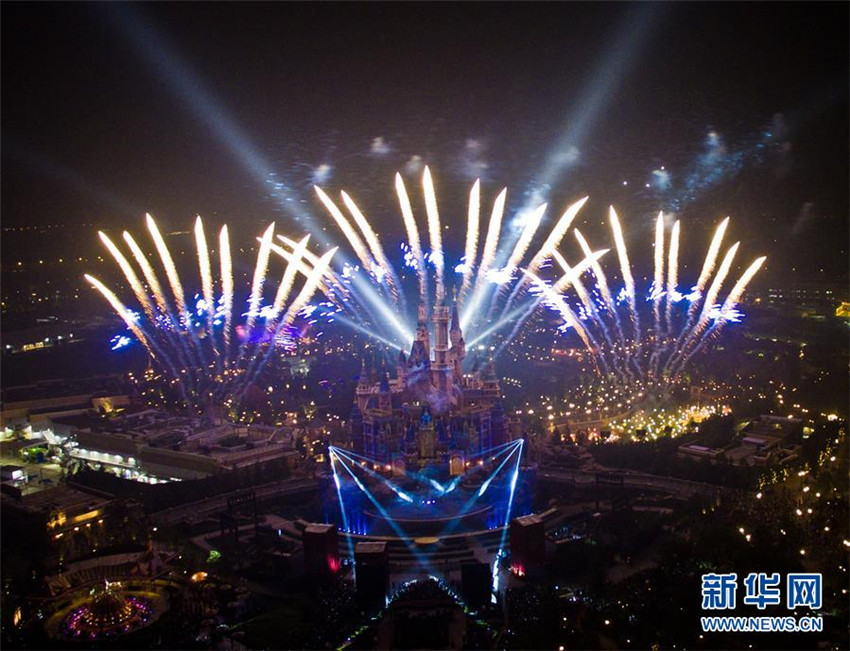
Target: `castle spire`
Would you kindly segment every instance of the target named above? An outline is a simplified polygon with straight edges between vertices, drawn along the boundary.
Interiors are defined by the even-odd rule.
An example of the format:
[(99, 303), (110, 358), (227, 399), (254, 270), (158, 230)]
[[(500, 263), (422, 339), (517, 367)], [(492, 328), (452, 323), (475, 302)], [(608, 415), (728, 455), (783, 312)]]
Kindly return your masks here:
[(453, 370), (453, 381), (461, 385), (463, 381), (462, 365), (466, 355), (465, 343), (461, 327), (457, 304), (457, 291), (454, 287), (451, 314), (451, 327), (449, 333), (451, 348), (449, 357)]
[(428, 330), (426, 306), (425, 306), (424, 300), (419, 304), (418, 315), (418, 321), (416, 334), (414, 343), (416, 342), (420, 342), (424, 348), (426, 358), (430, 361), (430, 334)]
[(457, 305), (457, 291), (454, 287), (453, 294), (452, 304), (451, 319), (452, 322), (451, 327), (451, 332), (461, 332), (460, 321)]

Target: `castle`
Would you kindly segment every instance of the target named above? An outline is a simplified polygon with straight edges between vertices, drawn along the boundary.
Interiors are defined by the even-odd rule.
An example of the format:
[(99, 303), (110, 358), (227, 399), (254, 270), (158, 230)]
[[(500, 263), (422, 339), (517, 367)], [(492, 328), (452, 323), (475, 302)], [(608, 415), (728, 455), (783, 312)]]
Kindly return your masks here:
[(368, 369), (364, 357), (351, 416), (351, 438), (354, 451), (391, 466), (394, 473), (404, 473), (406, 468), (417, 468), (445, 464), (453, 475), (461, 473), (466, 459), (508, 441), (505, 415), (501, 403), (501, 389), (491, 358), (481, 365), (477, 362), (468, 374), (462, 372), (466, 351), (455, 299), (450, 310), (443, 297), (439, 296), (432, 313), (433, 345), (425, 306), (420, 304), (417, 330), (409, 355), (400, 351), (395, 370), (395, 377), (391, 378), (385, 365)]

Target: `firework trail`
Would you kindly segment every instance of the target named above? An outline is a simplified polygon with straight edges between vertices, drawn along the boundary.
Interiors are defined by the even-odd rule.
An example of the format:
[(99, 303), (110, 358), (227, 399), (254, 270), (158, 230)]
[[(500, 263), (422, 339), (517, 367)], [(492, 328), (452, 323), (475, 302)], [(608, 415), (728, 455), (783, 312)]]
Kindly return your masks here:
[(663, 214), (660, 212), (656, 220), (654, 251), (654, 278), (650, 298), (653, 302), (654, 320), (654, 325), (656, 338), (660, 338), (660, 318), (659, 311), (660, 299), (663, 295), (664, 277), (664, 221)]
[(291, 325), (297, 315), (307, 304), (318, 289), (334, 255), (338, 251), (338, 247), (335, 247), (323, 254), (307, 278), (304, 286), (289, 307), (281, 321), (285, 326)]
[(346, 237), (354, 252), (360, 260), (366, 270), (374, 273), (374, 268), (377, 266), (371, 258), (362, 240), (354, 229), (339, 209), (321, 188), (315, 185), (315, 190), (321, 201), (333, 218), (337, 225)]
[[(307, 276), (319, 261), (319, 257), (307, 249), (303, 250), (302, 256), (306, 263), (295, 257), (301, 243), (293, 240), (283, 235), (278, 234), (277, 238), (288, 247), (290, 252), (276, 245), (272, 245), (271, 250), (288, 262), (295, 261), (298, 271)], [(349, 293), (338, 277), (329, 272), (320, 284), (319, 289), (333, 301), (337, 302), (342, 298), (347, 297)]]
[(656, 222), (654, 249), (654, 278), (647, 300), (651, 300), (653, 304), (654, 329), (655, 343), (649, 360), (650, 370), (652, 374), (656, 373), (658, 361), (661, 351), (660, 345), (662, 340), (661, 325), (660, 302), (664, 295), (664, 222), (663, 213), (659, 212)]
[[(324, 277), (318, 282), (318, 291), (324, 295), (336, 309), (333, 312), (334, 318), (367, 332), (373, 332), (359, 325), (367, 320), (366, 314), (371, 314), (368, 306), (361, 303), (362, 292), (353, 292), (345, 285), (343, 280), (329, 269)], [(319, 262), (319, 257), (307, 249), (301, 247), (301, 242), (296, 242), (283, 235), (276, 236), (285, 246), (289, 247), (289, 251), (277, 245), (272, 245), (272, 251), (296, 267), (296, 271), (308, 276), (310, 272)], [(349, 311), (356, 321), (351, 321), (342, 317), (339, 313), (345, 310)], [(355, 276), (352, 280), (355, 285), (361, 285), (364, 281), (360, 278)], [(373, 293), (368, 295), (374, 298)]]
[[(729, 223), (729, 217), (726, 217), (716, 228), (710, 244), (697, 282), (692, 288), (690, 293), (684, 297), (690, 302), (686, 322), (675, 342), (674, 349), (680, 349), (686, 337), (690, 333), (697, 315), (705, 286), (714, 270), (724, 235)], [(671, 358), (665, 368), (665, 372), (669, 371), (671, 363), (675, 360)]]
[[(324, 278), (320, 280), (318, 288), (338, 309), (334, 314), (334, 318), (351, 325), (356, 329), (379, 336), (373, 329), (364, 328), (356, 322), (364, 322), (369, 319), (376, 323), (382, 317), (387, 319), (406, 342), (414, 339), (400, 320), (396, 312), (387, 308), (385, 297), (375, 292), (365, 280), (355, 273), (336, 274), (329, 269)], [(273, 244), (272, 250), (287, 261), (293, 260), (293, 253)], [(304, 257), (308, 263), (314, 267), (319, 263), (319, 257), (309, 251), (304, 251)], [(278, 235), (279, 239), (294, 252), (298, 244), (287, 237)], [(340, 317), (338, 313), (344, 310), (350, 311), (357, 321), (352, 321)], [(305, 276), (309, 274), (311, 267), (301, 264), (299, 269)], [(385, 342), (389, 339), (380, 338)]]
[(271, 315), (271, 319), (275, 320), (282, 311), (285, 301), (291, 290), (303, 258), (307, 249), (307, 244), (310, 238), (309, 233), (299, 242), (295, 246), (286, 267), (278, 288), (273, 304)]
[(262, 299), (262, 292), (267, 274), (275, 223), (271, 223), (263, 235), (260, 244), (257, 262), (254, 272), (248, 304), (248, 318), (246, 327), (249, 331), (253, 329), (254, 324), (259, 313), (260, 302)]
[(475, 266), (477, 253), (479, 233), (480, 209), (480, 180), (477, 179), (470, 192), (469, 206), (468, 211), (466, 240), (462, 286), (459, 295), (462, 300), (469, 288), (473, 270)]
[(173, 321), (173, 316), (156, 275), (145, 255), (135, 241), (130, 233), (124, 231), (122, 235), (130, 249), (136, 262), (142, 270), (145, 280), (153, 295), (155, 301), (158, 307), (163, 314), (169, 314)]
[(735, 284), (723, 304), (718, 311), (714, 322), (695, 347), (682, 361), (682, 366), (686, 365), (692, 357), (702, 350), (711, 340), (719, 335), (726, 323), (730, 320), (738, 320), (734, 318), (728, 318), (735, 308), (747, 286), (766, 260), (764, 255), (753, 262)]
[[(737, 305), (741, 297), (747, 286), (754, 277), (766, 260), (766, 256), (761, 256), (755, 260), (740, 278), (733, 287), (723, 305), (721, 311), (732, 309)], [(721, 325), (726, 321), (720, 320), (718, 323)]]
[(544, 203), (536, 209), (533, 212), (529, 217), (521, 235), (514, 248), (505, 267), (511, 272), (515, 270), (525, 255), (539, 226), (547, 208), (547, 204)]
[(579, 211), (585, 204), (589, 198), (586, 196), (570, 205), (559, 219), (555, 226), (549, 234), (540, 249), (533, 257), (528, 269), (533, 273), (537, 271), (544, 260), (549, 257), (552, 253), (560, 244)]
[[(557, 249), (579, 211), (589, 198), (585, 197), (569, 206), (559, 219), (539, 250), (532, 258), (527, 268), (533, 273), (537, 273), (540, 267)], [(522, 280), (514, 287), (500, 316), (500, 320), (505, 318), (519, 295), (526, 285), (527, 278), (523, 276)]]
[[(210, 264), (209, 251), (201, 217), (199, 215), (196, 220), (194, 231), (196, 242), (201, 282), (204, 302), (202, 307), (206, 312), (206, 316), (208, 332), (212, 332), (213, 327), (214, 309), (215, 304), (213, 296), (213, 286), (212, 273)], [(219, 373), (222, 369), (221, 356), (220, 352), (215, 344), (215, 339), (212, 337), (214, 355), (218, 365)]]
[(371, 226), (357, 206), (346, 192), (342, 190), (341, 195), (344, 202), (354, 218), (355, 222), (363, 234), (370, 249), (373, 258), (377, 263), (380, 272), (376, 271), (379, 275), (379, 281), (383, 278), (387, 278), (394, 300), (400, 301), (404, 310), (406, 306), (404, 295), (400, 290), (400, 282), (393, 268), (389, 263), (377, 236)]
[(477, 270), (468, 308), (461, 317), (461, 327), (466, 328), (473, 315), (477, 313), (478, 308), (485, 292), (485, 285), (489, 284), (487, 277), (495, 258), (498, 246), (506, 198), (507, 187), (500, 192), (494, 202), (482, 253), (481, 261)]
[[(552, 254), (565, 273), (552, 285), (552, 292), (559, 295), (573, 286), (577, 287), (586, 309), (593, 309), (593, 303), (587, 294), (580, 276), (590, 268), (592, 264), (607, 253), (607, 249), (593, 253), (591, 257), (583, 259), (578, 265), (572, 268), (557, 250), (553, 249)], [(501, 345), (496, 354), (497, 357), (514, 338), (526, 322), (536, 310), (542, 301), (542, 296), (537, 296), (529, 306), (522, 305), (500, 319), (509, 322), (514, 319), (514, 328)], [(491, 330), (495, 330), (501, 323), (497, 323)], [(532, 283), (531, 276), (523, 275)], [(470, 344), (474, 344), (477, 339), (473, 339)], [(479, 334), (478, 338), (484, 336)]]
[[(574, 289), (584, 309), (584, 313), (587, 317), (587, 323), (596, 325), (604, 338), (608, 346), (607, 350), (612, 352), (616, 350), (616, 346), (612, 338), (603, 316), (599, 314), (599, 309), (596, 302), (587, 291), (576, 270), (572, 269), (561, 254), (556, 249), (553, 253), (553, 257), (564, 272), (563, 278), (570, 278), (568, 285)], [(576, 228), (575, 233), (585, 256), (584, 261), (591, 270), (596, 280), (596, 285), (600, 290), (604, 286), (603, 297), (607, 291), (607, 283), (598, 260), (602, 256), (596, 257), (579, 231)], [(618, 358), (615, 354), (611, 361), (614, 366), (618, 366)], [(553, 289), (562, 292), (560, 281)], [(613, 302), (610, 307), (611, 314), (615, 314)], [(602, 349), (600, 353), (604, 356), (606, 350)], [(616, 324), (618, 333), (620, 324)]]
[(142, 306), (148, 318), (153, 319), (154, 315), (153, 306), (145, 290), (138, 277), (124, 256), (105, 233), (98, 231), (99, 238), (109, 251), (118, 264), (138, 300)]
[[(169, 326), (173, 328), (178, 322), (170, 306), (154, 271), (147, 258), (130, 233), (124, 231), (122, 236), (130, 249), (134, 259), (141, 269), (146, 282), (152, 294), (157, 307)], [(186, 343), (181, 338), (180, 343), (175, 352), (181, 365), (185, 368), (191, 368), (194, 366), (188, 360), (193, 358), (192, 353)], [(137, 295), (137, 299), (144, 307), (145, 299)], [(154, 320), (156, 316), (148, 313), (148, 319)]]
[[(172, 325), (177, 328), (186, 327), (191, 321), (191, 317), (187, 311), (184, 290), (170, 252), (164, 240), (154, 219), (150, 214), (146, 214), (146, 220), (147, 226), (163, 265), (176, 305), (176, 320)], [(198, 366), (204, 365), (204, 358), (196, 332), (188, 326), (189, 337), (188, 342), (185, 346), (188, 355), (195, 358)]]
[(409, 244), (413, 252), (419, 283), (419, 295), (426, 300), (428, 295), (427, 282), (427, 275), (425, 272), (425, 263), (418, 229), (416, 225), (408, 195), (401, 174), (397, 173), (395, 179), (395, 185)]
[(426, 164), (423, 174), (423, 186), (428, 224), (429, 239), (437, 272), (437, 296), (445, 296), (444, 277), (444, 254), (442, 244), (441, 227), (435, 192), (430, 170)]
[(628, 304), (633, 327), (634, 343), (638, 342), (641, 338), (639, 318), (636, 302), (635, 293), (635, 284), (630, 265), (627, 248), (624, 240), (620, 223), (615, 210), (612, 205), (609, 209), (609, 218), (616, 246), (626, 297)]
[(182, 285), (170, 252), (153, 218), (150, 214), (146, 214), (146, 220), (149, 231), (153, 239), (167, 276), (176, 302), (178, 317), (181, 321), (185, 318), (186, 312), (186, 308), (185, 297)]
[(665, 318), (665, 334), (669, 336), (671, 327), (672, 311), (673, 302), (677, 301), (678, 269), (678, 258), (680, 227), (680, 223), (677, 219), (673, 226), (668, 254), (668, 271), (665, 301), (666, 299)]
[(137, 324), (133, 314), (116, 296), (113, 292), (106, 287), (96, 278), (88, 274), (84, 274), (85, 279), (99, 291), (110, 304), (115, 311), (122, 319), (130, 330), (143, 345), (153, 358), (157, 357), (153, 350), (150, 342), (142, 330)]
[[(577, 269), (573, 269), (562, 255), (556, 249), (552, 252), (554, 258), (564, 273), (562, 277), (565, 282), (558, 281), (553, 289), (558, 292), (562, 292), (570, 287), (574, 288), (585, 309), (586, 313), (590, 314), (596, 312), (596, 306), (584, 286), (584, 284), (580, 279)], [(591, 263), (589, 258), (584, 258), (589, 267)]]
[(588, 350), (594, 353), (592, 358), (600, 362), (606, 375), (609, 371), (604, 355), (595, 354), (599, 352), (599, 346), (595, 339), (583, 327), (575, 314), (560, 294), (555, 293), (546, 283), (533, 273), (523, 269), (524, 274), (531, 279), (535, 287), (540, 293), (545, 304), (554, 309), (563, 317), (564, 323), (561, 328), (573, 328), (576, 332)]
[(476, 284), (474, 291), (478, 291), (485, 281), (488, 273), (493, 265), (499, 242), (502, 222), (506, 200), (507, 188), (504, 188), (497, 197), (493, 206), (488, 224), (488, 228), (482, 253), (481, 262), (477, 273)]
[[(246, 316), (247, 320), (245, 327), (246, 333), (253, 333), (257, 318), (260, 314), (260, 305), (262, 300), (263, 288), (267, 274), (273, 241), (275, 223), (273, 221), (267, 228), (261, 237), (257, 260), (254, 271)], [(246, 337), (242, 342), (239, 347), (236, 365), (240, 366), (249, 348), (250, 338)]]
[(686, 353), (691, 345), (697, 340), (704, 331), (708, 324), (711, 318), (711, 312), (715, 307), (715, 303), (722, 287), (723, 282), (728, 274), (740, 243), (736, 242), (727, 252), (708, 290), (703, 307), (696, 325), (687, 333), (683, 344), (680, 349), (682, 354)]
[(232, 262), (228, 228), (225, 224), (220, 230), (219, 239), (220, 265), (222, 292), (222, 301), (225, 318), (223, 332), (225, 356), (225, 363), (227, 363), (231, 339), (232, 316), (234, 295), (234, 283), (232, 269)]
[[(603, 298), (605, 307), (613, 319), (620, 343), (625, 344), (613, 297), (611, 294), (604, 271), (598, 261), (594, 260), (591, 265), (592, 272), (596, 280), (597, 286)], [(574, 229), (575, 236), (586, 258), (592, 258), (592, 252), (590, 247), (587, 242), (578, 229)]]
[[(338, 249), (336, 246), (323, 255), (309, 274), (303, 287), (287, 309), (282, 318), (273, 327), (272, 342), (276, 341), (285, 329), (291, 325), (297, 314), (311, 299), (328, 270), (331, 260)], [(238, 395), (239, 399), (243, 398), (250, 385), (256, 378), (258, 371), (265, 366), (274, 350), (274, 346), (268, 346), (264, 354), (254, 356), (246, 372), (247, 381), (241, 384), (241, 391)], [(284, 301), (288, 297), (289, 291), (284, 297)], [(306, 245), (306, 238), (302, 241)]]
[[(137, 323), (137, 315), (130, 310), (118, 299), (114, 293), (94, 277), (85, 273), (84, 278), (103, 295), (115, 311), (122, 319), (128, 328), (144, 347), (153, 360), (158, 360), (166, 366), (175, 378), (178, 374), (170, 357), (153, 341), (147, 336), (144, 331)], [(186, 396), (184, 387), (180, 385), (179, 387), (183, 396)]]
[[(504, 268), (501, 273), (506, 282), (500, 285), (497, 291), (502, 295), (506, 291), (507, 283), (513, 277), (518, 265), (525, 255), (539, 226), (548, 205), (544, 203), (540, 206), (528, 217), (527, 222)], [(493, 300), (488, 313), (488, 320), (492, 320), (499, 301)]]

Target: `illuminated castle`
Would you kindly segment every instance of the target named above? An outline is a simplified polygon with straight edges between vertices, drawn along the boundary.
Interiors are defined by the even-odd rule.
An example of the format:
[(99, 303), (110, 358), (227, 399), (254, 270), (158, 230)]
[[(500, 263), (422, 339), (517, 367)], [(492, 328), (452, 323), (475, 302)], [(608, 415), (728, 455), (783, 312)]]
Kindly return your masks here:
[(417, 331), (409, 356), (400, 351), (395, 371), (395, 378), (391, 378), (386, 367), (368, 369), (364, 358), (351, 417), (351, 436), (354, 450), (386, 464), (392, 463), (394, 472), (404, 472), (405, 467), (424, 466), (446, 463), (452, 475), (460, 472), (466, 457), (503, 443), (508, 439), (504, 412), (501, 403), (501, 388), (491, 359), (480, 365), (476, 362), (471, 372), (465, 375), (462, 368), (466, 350), (455, 300), (450, 310), (443, 297), (439, 296), (432, 315), (433, 345), (425, 306), (420, 304)]

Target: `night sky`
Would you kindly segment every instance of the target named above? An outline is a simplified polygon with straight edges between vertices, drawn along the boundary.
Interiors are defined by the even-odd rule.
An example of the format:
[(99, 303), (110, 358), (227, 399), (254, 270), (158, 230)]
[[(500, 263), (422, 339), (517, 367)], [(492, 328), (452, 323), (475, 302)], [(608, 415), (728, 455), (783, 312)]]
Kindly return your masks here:
[[(610, 202), (650, 233), (652, 215), (661, 209), (681, 216), (700, 237), (721, 217), (730, 214), (747, 254), (767, 253), (774, 277), (829, 280), (846, 275), (848, 231), (848, 30), (850, 7), (847, 3), (507, 4), (160, 3), (135, 5), (122, 3), (2, 3), (2, 225), (63, 224), (139, 229), (145, 210), (171, 224), (188, 226), (196, 214), (255, 230), (272, 219), (294, 234), (328, 224), (311, 188), (315, 181), (332, 190), (348, 188), (376, 223), (399, 229), (391, 179), (396, 170), (417, 177), (424, 162), (434, 171), (444, 216), (465, 214), (465, 191), (480, 175), (487, 201), (506, 185), (512, 212), (535, 200), (550, 200), (550, 218), (572, 200), (589, 193), (588, 218), (599, 218)], [(70, 238), (95, 236), (93, 227)]]

